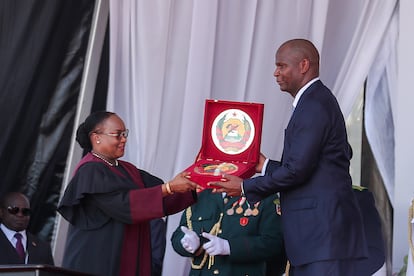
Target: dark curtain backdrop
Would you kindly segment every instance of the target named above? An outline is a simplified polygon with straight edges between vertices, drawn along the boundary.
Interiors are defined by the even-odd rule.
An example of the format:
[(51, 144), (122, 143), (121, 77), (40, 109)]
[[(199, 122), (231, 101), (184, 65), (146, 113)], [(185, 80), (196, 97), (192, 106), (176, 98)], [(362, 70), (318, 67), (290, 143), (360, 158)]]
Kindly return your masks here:
[[(29, 197), (33, 211), (29, 230), (45, 240), (50, 240), (53, 231), (55, 216), (67, 158), (80, 87), (91, 22), (95, 1), (91, 0), (62, 1), (50, 0), (0, 0), (0, 132), (0, 195), (10, 191), (21, 191)], [(97, 102), (93, 108), (102, 109), (102, 103)], [(106, 90), (100, 87), (105, 94)]]

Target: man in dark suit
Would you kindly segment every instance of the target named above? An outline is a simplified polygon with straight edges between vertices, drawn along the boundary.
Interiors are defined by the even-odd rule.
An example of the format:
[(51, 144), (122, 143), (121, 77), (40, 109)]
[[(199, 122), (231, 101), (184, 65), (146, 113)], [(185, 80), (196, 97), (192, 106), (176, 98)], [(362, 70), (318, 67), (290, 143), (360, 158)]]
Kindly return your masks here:
[(303, 39), (293, 39), (282, 44), (276, 52), (276, 67), (274, 75), (281, 90), (290, 93), (294, 99), (294, 111), (286, 129), (282, 159), (280, 162), (269, 160), (261, 157), (256, 169), (262, 172), (262, 176), (246, 180), (230, 175), (224, 176), (229, 182), (212, 183), (223, 188), (216, 189), (217, 192), (226, 192), (230, 195), (239, 195), (243, 192), (249, 201), (256, 202), (276, 192), (280, 192), (283, 231), (287, 255), (290, 262), (290, 276), (307, 275), (355, 275), (355, 267), (359, 260), (368, 256), (361, 214), (353, 193), (349, 167), (352, 151), (348, 143), (344, 119), (336, 99), (332, 93), (319, 79), (319, 54), (316, 48), (310, 41)]
[(0, 265), (13, 264), (45, 264), (54, 265), (51, 249), (49, 244), (39, 239), (27, 231), (26, 231), (30, 218), (30, 204), (28, 199), (24, 194), (13, 192), (5, 195), (0, 201), (0, 254)]
[(376, 206), (374, 196), (366, 187), (358, 186), (353, 186), (353, 189), (362, 214), (364, 225), (369, 255), (367, 259), (363, 259), (358, 263), (356, 271), (357, 271), (356, 275), (385, 275), (385, 243), (383, 237), (381, 219)]

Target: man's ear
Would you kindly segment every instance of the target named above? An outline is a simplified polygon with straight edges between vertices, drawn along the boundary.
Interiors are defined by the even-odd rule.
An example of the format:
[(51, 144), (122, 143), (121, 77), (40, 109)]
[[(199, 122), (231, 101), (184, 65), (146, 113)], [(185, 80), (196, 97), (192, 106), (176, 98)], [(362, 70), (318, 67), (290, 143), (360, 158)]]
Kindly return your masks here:
[(310, 67), (310, 60), (306, 58), (304, 58), (300, 63), (300, 69), (302, 74), (305, 74), (307, 71), (308, 73), (308, 71)]

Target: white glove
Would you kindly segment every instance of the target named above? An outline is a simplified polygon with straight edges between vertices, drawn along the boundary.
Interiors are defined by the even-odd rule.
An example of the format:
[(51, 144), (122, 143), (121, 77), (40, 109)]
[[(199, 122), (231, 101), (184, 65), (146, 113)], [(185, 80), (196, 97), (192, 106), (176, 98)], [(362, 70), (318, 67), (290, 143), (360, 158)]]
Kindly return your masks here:
[(230, 246), (228, 241), (219, 237), (210, 234), (203, 231), (202, 236), (210, 240), (210, 241), (204, 244), (203, 247), (210, 256), (221, 255), (230, 255)]
[(181, 226), (181, 229), (185, 235), (184, 236), (180, 241), (184, 249), (188, 252), (193, 254), (199, 247), (200, 245), (200, 240), (198, 236), (194, 231), (190, 230), (186, 227), (185, 226)]

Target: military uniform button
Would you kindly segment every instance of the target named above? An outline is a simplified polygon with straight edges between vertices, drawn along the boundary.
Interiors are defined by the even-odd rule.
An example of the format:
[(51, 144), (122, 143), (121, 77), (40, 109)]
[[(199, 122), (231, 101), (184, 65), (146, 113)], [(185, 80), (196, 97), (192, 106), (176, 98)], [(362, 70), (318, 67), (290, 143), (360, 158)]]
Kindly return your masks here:
[(219, 274), (219, 270), (217, 269), (216, 268), (213, 272), (214, 275), (218, 275)]
[(218, 232), (220, 235), (222, 232), (221, 228)]
[(201, 219), (202, 221), (202, 217), (198, 217), (199, 222)]

